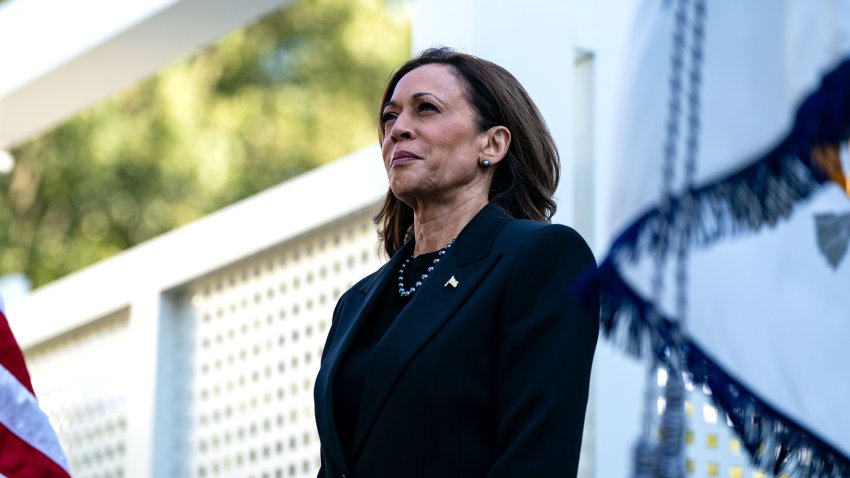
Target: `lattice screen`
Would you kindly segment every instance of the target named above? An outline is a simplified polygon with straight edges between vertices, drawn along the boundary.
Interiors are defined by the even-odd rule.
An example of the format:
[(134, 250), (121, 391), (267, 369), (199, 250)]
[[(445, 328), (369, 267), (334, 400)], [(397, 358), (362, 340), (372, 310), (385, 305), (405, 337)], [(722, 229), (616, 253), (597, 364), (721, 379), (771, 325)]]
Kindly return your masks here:
[[(766, 478), (772, 475), (751, 466), (747, 452), (731, 428), (724, 413), (715, 407), (711, 400), (709, 390), (696, 387), (686, 379), (687, 396), (684, 406), (688, 424), (685, 437), (686, 472), (688, 476), (699, 477), (746, 478)], [(663, 390), (667, 377), (665, 370), (661, 369), (658, 372), (658, 384), (659, 388), (658, 411), (660, 415), (664, 408)], [(788, 478), (783, 475), (779, 478)]]
[(313, 385), (334, 306), (339, 296), (357, 281), (380, 266), (382, 260), (370, 211), (357, 214), (270, 251), (191, 284), (188, 291), (191, 325), (188, 329), (193, 350), (190, 395), (190, 433), (187, 469), (190, 477), (278, 478), (315, 476), (319, 466), (319, 446), (313, 411)]
[(122, 478), (126, 473), (127, 418), (126, 414), (127, 366), (128, 322), (128, 311), (123, 311), (26, 350), (25, 355), (35, 390), (42, 408), (48, 415), (62, 443), (75, 478)]

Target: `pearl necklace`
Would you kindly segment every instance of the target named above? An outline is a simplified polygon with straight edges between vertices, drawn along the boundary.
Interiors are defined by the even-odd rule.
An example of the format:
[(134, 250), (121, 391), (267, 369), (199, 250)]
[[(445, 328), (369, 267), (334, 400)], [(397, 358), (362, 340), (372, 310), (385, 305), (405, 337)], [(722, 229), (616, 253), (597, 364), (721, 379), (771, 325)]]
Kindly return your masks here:
[(452, 239), (451, 241), (438, 251), (437, 256), (433, 261), (432, 265), (427, 268), (427, 272), (422, 274), (419, 280), (418, 279), (411, 288), (405, 290), (404, 285), (404, 272), (408, 264), (411, 260), (412, 256), (405, 260), (400, 267), (398, 279), (399, 293), (401, 297), (408, 297), (414, 294), (416, 291), (428, 277), (443, 256), (452, 245), (456, 239)]

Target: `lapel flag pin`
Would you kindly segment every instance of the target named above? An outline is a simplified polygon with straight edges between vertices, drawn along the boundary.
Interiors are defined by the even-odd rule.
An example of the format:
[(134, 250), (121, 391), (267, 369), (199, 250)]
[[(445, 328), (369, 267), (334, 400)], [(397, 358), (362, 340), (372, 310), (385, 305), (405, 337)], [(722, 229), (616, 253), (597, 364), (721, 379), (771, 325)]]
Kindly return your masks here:
[(450, 276), (452, 277), (444, 284), (444, 287), (449, 285), (455, 288), (459, 285), (459, 281), (456, 280), (454, 276)]

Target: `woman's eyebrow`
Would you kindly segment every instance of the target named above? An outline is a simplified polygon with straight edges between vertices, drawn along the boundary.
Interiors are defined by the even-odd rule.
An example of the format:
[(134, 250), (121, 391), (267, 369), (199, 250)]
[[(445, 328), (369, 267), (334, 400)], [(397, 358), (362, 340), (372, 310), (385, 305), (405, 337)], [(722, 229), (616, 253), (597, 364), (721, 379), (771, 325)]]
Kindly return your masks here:
[[(412, 99), (418, 99), (425, 96), (429, 96), (434, 98), (440, 102), (443, 102), (438, 96), (432, 93), (424, 92), (417, 92), (412, 95)], [(383, 104), (383, 109), (386, 109), (388, 107), (397, 105), (396, 101), (391, 99)]]
[(418, 99), (424, 96), (430, 96), (441, 102), (443, 101), (437, 96), (432, 93), (423, 92), (419, 92), (412, 95), (413, 99)]

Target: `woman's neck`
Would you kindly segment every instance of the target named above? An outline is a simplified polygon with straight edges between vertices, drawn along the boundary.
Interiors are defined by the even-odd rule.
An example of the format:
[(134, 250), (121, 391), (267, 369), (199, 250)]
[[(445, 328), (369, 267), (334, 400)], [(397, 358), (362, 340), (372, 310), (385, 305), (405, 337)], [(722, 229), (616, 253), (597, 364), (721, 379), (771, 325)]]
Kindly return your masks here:
[(436, 251), (452, 241), (471, 220), (488, 202), (486, 196), (467, 201), (453, 204), (420, 204), (414, 211), (415, 246), (413, 256)]

